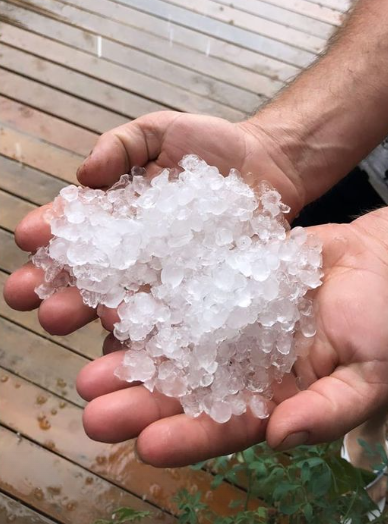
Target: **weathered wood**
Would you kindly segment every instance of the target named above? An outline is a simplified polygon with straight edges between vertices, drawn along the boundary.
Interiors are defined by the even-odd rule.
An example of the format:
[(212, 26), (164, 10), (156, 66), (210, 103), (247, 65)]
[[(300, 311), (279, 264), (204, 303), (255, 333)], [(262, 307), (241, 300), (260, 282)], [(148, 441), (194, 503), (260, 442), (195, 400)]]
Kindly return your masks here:
[[(268, 37), (252, 33), (230, 25), (207, 18), (171, 5), (167, 11), (165, 4), (158, 0), (121, 0), (120, 4), (109, 0), (101, 0), (97, 3), (93, 3), (94, 11), (104, 15), (114, 20), (129, 20), (131, 25), (143, 28), (150, 33), (162, 36), (169, 41), (169, 27), (166, 22), (170, 21), (170, 28), (173, 27), (173, 42), (201, 49), (205, 40), (204, 35), (221, 39), (240, 48), (258, 52), (296, 66), (304, 66), (311, 58), (315, 52), (294, 47), (288, 43), (279, 42)], [(83, 7), (91, 6), (91, 0), (85, 0), (86, 4), (81, 0), (67, 0), (66, 3)]]
[[(36, 311), (21, 312), (13, 310), (6, 304), (2, 293), (0, 293), (0, 316), (42, 337), (71, 350), (88, 359), (95, 359), (102, 355), (102, 347), (103, 341), (107, 333), (102, 327), (99, 320), (96, 320), (73, 333), (66, 336), (53, 336), (46, 332), (40, 325)], [(4, 272), (0, 270), (0, 289), (2, 288), (8, 275)]]
[(24, 505), (19, 501), (15, 500), (0, 492), (0, 522), (4, 523), (21, 524), (55, 524), (55, 522), (47, 517), (35, 511)]
[(111, 110), (107, 110), (75, 97), (39, 83), (33, 80), (6, 70), (0, 68), (0, 94), (16, 100), (22, 103), (46, 112), (62, 119), (91, 130), (98, 133), (102, 133), (110, 129), (126, 123), (130, 118), (115, 113)]
[[(176, 6), (218, 21), (261, 35), (266, 36), (277, 41), (286, 43), (304, 49), (315, 52), (321, 48), (325, 41), (326, 35), (319, 36), (318, 31), (314, 33), (301, 30), (292, 26), (292, 15), (290, 16), (291, 20), (287, 23), (282, 22), (279, 18), (279, 12), (275, 19), (266, 17), (265, 3), (261, 6), (261, 10), (256, 13), (249, 16), (235, 7), (221, 7), (215, 2), (211, 0), (207, 0), (206, 4), (190, 2), (190, 0), (161, 0), (165, 5), (165, 13), (171, 12), (171, 6)], [(183, 16), (182, 11), (178, 11), (181, 20), (191, 20), (190, 15)], [(172, 14), (172, 20), (174, 20), (174, 14)], [(306, 19), (304, 23), (306, 26)]]
[(314, 4), (320, 5), (333, 9), (337, 10), (341, 12), (345, 12), (351, 7), (352, 3), (353, 0), (307, 0), (310, 2)]
[(135, 71), (114, 63), (91, 56), (87, 53), (47, 39), (19, 28), (4, 24), (0, 37), (0, 41), (26, 51), (33, 49), (35, 54), (45, 59), (89, 75), (109, 85), (112, 84), (125, 90), (125, 94), (130, 91), (136, 94), (177, 110), (213, 114), (235, 121), (240, 120), (244, 117), (245, 113), (219, 103), (197, 95), (188, 91)]
[(204, 7), (206, 14), (208, 13), (207, 6), (208, 2), (218, 5), (219, 10), (223, 5), (233, 9), (233, 11), (239, 11), (245, 14), (244, 22), (249, 24), (249, 18), (251, 14), (270, 20), (274, 21), (282, 25), (295, 28), (305, 33), (316, 35), (326, 40), (331, 33), (337, 17), (333, 16), (333, 22), (329, 23), (321, 21), (301, 13), (297, 13), (288, 9), (288, 2), (282, 1), (281, 7), (268, 3), (264, 0), (241, 0), (233, 5), (233, 0), (206, 0)]
[(152, 516), (144, 520), (144, 524), (153, 524), (157, 521), (168, 523), (174, 522), (173, 517), (160, 513), (156, 516), (154, 507), (120, 488), (76, 465), (4, 428), (0, 427), (0, 489), (5, 492), (64, 524), (91, 524), (98, 518), (109, 517), (114, 509), (124, 506), (128, 506), (140, 510), (151, 510)]
[(68, 184), (54, 177), (15, 161), (0, 155), (0, 188), (31, 202), (38, 205), (43, 205), (53, 200), (58, 194), (61, 189)]
[(85, 404), (76, 391), (75, 386), (75, 380), (78, 372), (90, 361), (50, 341), (24, 329), (0, 317), (0, 328), (2, 335), (0, 339), (0, 366), (17, 375), (80, 406)]
[(1, 190), (0, 191), (0, 227), (8, 230), (12, 232), (14, 231), (17, 225), (24, 217), (27, 214), (31, 211), (37, 207), (23, 200)]
[[(139, 71), (149, 76), (158, 78), (169, 84), (176, 85), (189, 91), (243, 111), (252, 111), (252, 107), (256, 107), (263, 101), (257, 92), (270, 97), (282, 85), (257, 74), (245, 71), (244, 76), (254, 77), (254, 92), (248, 92), (244, 89), (231, 85), (216, 78), (188, 69), (188, 64), (178, 65), (164, 59), (163, 54), (159, 57), (150, 54), (111, 40), (104, 38), (101, 42), (101, 60), (108, 60), (119, 64), (129, 69)], [(0, 9), (4, 10), (11, 19), (16, 19), (18, 24), (26, 24), (30, 30), (42, 35), (95, 55), (97, 54), (97, 36), (89, 32), (53, 19), (48, 25), (46, 16), (0, 1)], [(182, 49), (182, 62), (185, 62), (185, 50)]]
[(6, 272), (10, 273), (28, 261), (28, 255), (19, 249), (14, 242), (14, 238), (13, 234), (0, 228), (0, 269)]
[[(177, 511), (172, 499), (179, 489), (198, 490), (205, 494), (210, 490), (212, 475), (204, 471), (193, 472), (190, 468), (168, 469), (157, 469), (146, 465), (137, 460), (134, 451), (135, 440), (113, 445), (92, 441), (85, 434), (82, 425), (82, 410), (72, 404), (64, 403), (61, 399), (18, 377), (11, 373), (0, 369), (0, 398), (1, 424), (19, 432), (35, 442), (54, 451), (63, 457), (114, 483), (140, 497), (144, 496), (147, 501), (170, 511)], [(223, 484), (213, 492), (209, 503), (213, 510), (221, 514), (233, 513), (228, 509), (229, 501), (242, 498), (243, 493), (229, 484)], [(15, 384), (20, 384), (19, 388), (15, 389)]]
[(99, 135), (86, 130), (57, 118), (38, 111), (27, 106), (4, 97), (0, 95), (0, 117), (1, 121), (25, 133), (28, 133), (34, 136), (83, 156), (87, 156), (94, 145)]
[[(343, 14), (330, 8), (324, 7), (322, 5), (313, 3), (308, 0), (262, 0), (267, 4), (279, 7), (298, 14), (301, 14), (310, 18), (333, 25), (338, 26), (342, 23)], [(261, 5), (261, 0), (239, 0), (237, 7), (239, 9), (255, 13), (257, 8)], [(214, 0), (217, 2), (224, 5), (235, 5), (234, 0)]]
[(12, 159), (17, 160), (21, 163), (40, 170), (56, 177), (69, 183), (77, 183), (76, 174), (77, 169), (83, 160), (83, 157), (62, 149), (50, 144), (15, 130), (0, 123), (0, 154)]
[[(65, 5), (55, 0), (40, 0), (40, 5), (55, 17), (61, 16), (74, 25), (95, 33), (94, 40), (98, 35), (147, 52), (153, 55), (162, 57), (171, 62), (183, 65), (215, 78), (221, 79), (235, 85), (247, 88), (255, 92), (260, 90), (260, 84), (257, 80), (257, 73), (276, 79), (286, 80), (295, 75), (299, 68), (283, 62), (276, 57), (269, 56), (250, 51), (210, 36), (205, 36), (189, 29), (178, 26), (174, 26), (173, 40), (170, 44), (171, 33), (168, 24), (164, 24), (157, 34), (147, 33), (140, 29), (142, 25), (137, 25), (132, 19), (136, 11), (128, 17), (129, 24), (125, 19), (111, 20), (104, 15), (106, 9), (113, 14), (114, 6), (100, 2), (92, 4), (92, 11), (84, 11), (72, 5)], [(19, 23), (18, 15), (11, 11), (7, 16)], [(34, 4), (23, 2), (26, 6)], [(101, 15), (94, 14), (97, 9)], [(205, 55), (209, 49), (209, 58)], [(149, 16), (145, 15), (148, 21)]]
[(0, 56), (0, 66), (19, 73), (38, 81), (89, 101), (108, 109), (110, 109), (130, 118), (136, 117), (149, 112), (166, 109), (166, 107), (135, 95), (129, 92), (69, 69), (3, 44)]

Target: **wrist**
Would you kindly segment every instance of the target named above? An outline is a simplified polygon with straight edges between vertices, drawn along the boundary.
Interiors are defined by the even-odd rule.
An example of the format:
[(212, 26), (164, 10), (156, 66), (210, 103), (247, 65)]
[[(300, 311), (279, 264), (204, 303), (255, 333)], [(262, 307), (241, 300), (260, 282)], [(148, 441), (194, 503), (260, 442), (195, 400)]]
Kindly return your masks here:
[(237, 124), (243, 130), (246, 140), (246, 161), (244, 167), (245, 173), (251, 172), (255, 177), (259, 176), (261, 179), (270, 180), (272, 184), (280, 193), (284, 202), (291, 207), (291, 219), (298, 214), (307, 203), (306, 198), (306, 190), (305, 185), (290, 157), (284, 150), (281, 137), (267, 129), (267, 126), (261, 124), (259, 116), (255, 117)]

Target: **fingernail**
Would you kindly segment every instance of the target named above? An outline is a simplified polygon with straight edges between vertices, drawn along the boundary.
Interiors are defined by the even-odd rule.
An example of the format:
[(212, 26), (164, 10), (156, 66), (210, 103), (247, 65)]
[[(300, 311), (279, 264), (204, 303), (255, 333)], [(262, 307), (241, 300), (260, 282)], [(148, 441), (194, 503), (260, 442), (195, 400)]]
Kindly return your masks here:
[(300, 432), (292, 433), (285, 438), (275, 449), (278, 451), (284, 451), (304, 444), (308, 442), (309, 437), (309, 433), (306, 431), (302, 431)]

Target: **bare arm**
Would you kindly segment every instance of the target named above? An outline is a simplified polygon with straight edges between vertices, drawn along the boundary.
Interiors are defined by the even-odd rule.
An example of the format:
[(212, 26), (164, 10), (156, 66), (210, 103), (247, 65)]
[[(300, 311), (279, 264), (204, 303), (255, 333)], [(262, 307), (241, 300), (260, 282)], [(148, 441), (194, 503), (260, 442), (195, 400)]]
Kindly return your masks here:
[(252, 126), (252, 131), (258, 130), (260, 136), (264, 134), (279, 147), (278, 161), (283, 172), (294, 171), (296, 177), (302, 177), (305, 194), (304, 199), (305, 205), (320, 196), (342, 178), (388, 134), (388, 2), (384, 0), (358, 0), (350, 13), (346, 22), (332, 38), (324, 55), (277, 96), (274, 100), (246, 124)]

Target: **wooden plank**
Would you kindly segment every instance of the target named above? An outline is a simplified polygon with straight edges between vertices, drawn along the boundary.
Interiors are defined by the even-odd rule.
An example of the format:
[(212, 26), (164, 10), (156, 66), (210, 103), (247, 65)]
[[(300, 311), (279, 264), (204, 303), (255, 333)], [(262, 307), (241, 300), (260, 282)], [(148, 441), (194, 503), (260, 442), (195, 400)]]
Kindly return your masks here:
[[(0, 427), (0, 489), (14, 497), (37, 509), (43, 513), (65, 524), (92, 524), (97, 518), (109, 517), (112, 511), (118, 507), (129, 506), (139, 510), (148, 510), (152, 513), (151, 517), (144, 520), (144, 524), (155, 524), (155, 521), (166, 523), (174, 522), (173, 517), (155, 511), (154, 507), (101, 478), (53, 453), (42, 448), (6, 429)], [(14, 467), (16, 458), (18, 467)]]
[(33, 80), (4, 69), (0, 69), (0, 94), (17, 100), (22, 103), (46, 112), (62, 119), (91, 130), (98, 133), (102, 133), (112, 128), (126, 123), (129, 119), (111, 111), (97, 106), (90, 103), (37, 82)]
[(25, 201), (1, 190), (0, 191), (0, 227), (1, 227), (10, 231), (13, 232), (17, 225), (24, 217), (24, 216), (37, 207)]
[(0, 342), (0, 365), (7, 370), (56, 394), (82, 407), (86, 404), (79, 396), (75, 388), (75, 379), (80, 370), (90, 361), (50, 341), (24, 329), (0, 317), (0, 328), (2, 335)]
[[(136, 20), (130, 25), (133, 16), (140, 14), (133, 9), (126, 24), (124, 19), (111, 20), (104, 14), (106, 10), (114, 16), (114, 6), (100, 2), (92, 4), (92, 11), (98, 10), (100, 16), (90, 11), (84, 11), (67, 3), (65, 5), (55, 0), (40, 0), (39, 5), (55, 17), (62, 16), (71, 24), (95, 33), (95, 40), (98, 35), (144, 51), (155, 56), (160, 56), (171, 62), (183, 65), (208, 75), (245, 88), (250, 85), (249, 89), (255, 92), (259, 89), (260, 85), (257, 81), (257, 73), (276, 79), (286, 80), (295, 75), (299, 69), (278, 59), (244, 49), (210, 36), (206, 38), (201, 34), (183, 27), (174, 26), (174, 38), (170, 44), (169, 24), (163, 24), (158, 33), (146, 32), (141, 29), (142, 25), (136, 26)], [(12, 11), (6, 15), (14, 19), (16, 24), (21, 23)], [(150, 16), (139, 13), (148, 20)], [(207, 49), (210, 55), (205, 58)], [(12, 4), (11, 9), (16, 9)]]
[[(337, 26), (341, 25), (343, 18), (343, 14), (335, 10), (323, 6), (319, 4), (314, 4), (307, 0), (264, 0), (263, 3), (279, 7), (295, 13), (304, 15), (312, 19), (318, 20), (329, 24)], [(257, 4), (261, 3), (260, 0), (239, 0), (237, 8), (245, 10), (248, 12), (256, 12)], [(234, 0), (214, 0), (220, 4), (234, 6)]]
[[(313, 39), (308, 35), (301, 34), (303, 38), (299, 38), (294, 34), (295, 45), (275, 39), (267, 35), (259, 34), (235, 27), (231, 24), (217, 21), (207, 17), (193, 13), (181, 8), (170, 5), (168, 9), (162, 0), (120, 0), (121, 3), (152, 15), (148, 23), (149, 27), (165, 27), (165, 20), (169, 20), (173, 23), (194, 29), (199, 33), (214, 36), (225, 41), (253, 51), (262, 53), (276, 58), (296, 66), (304, 66), (310, 60), (313, 53), (319, 52), (322, 45), (321, 39)], [(137, 16), (138, 19), (147, 20), (146, 17)], [(265, 33), (265, 23), (262, 29)], [(278, 37), (281, 36), (279, 31)]]
[(108, 109), (115, 111), (129, 118), (133, 118), (149, 112), (165, 109), (162, 105), (137, 96), (127, 91), (105, 83), (57, 64), (47, 61), (6, 45), (2, 45), (2, 51), (0, 57), (0, 66), (15, 72), (21, 73), (28, 77), (89, 101)]
[[(154, 468), (138, 461), (134, 452), (135, 440), (113, 445), (92, 441), (85, 435), (82, 425), (82, 410), (74, 405), (62, 402), (57, 396), (50, 394), (10, 373), (0, 370), (0, 403), (1, 421), (3, 425), (18, 432), (39, 444), (53, 450), (61, 456), (79, 465), (160, 507), (172, 512), (177, 511), (172, 499), (178, 490), (185, 488), (190, 491), (195, 488), (205, 494), (210, 490), (212, 475), (204, 471), (194, 471), (189, 468), (167, 469)], [(243, 497), (241, 491), (228, 484), (222, 484), (218, 489), (213, 491), (210, 506), (214, 511), (220, 514), (232, 513), (228, 508), (229, 501)], [(15, 390), (15, 383), (22, 385)], [(38, 423), (44, 421), (44, 425)]]
[[(182, 88), (244, 111), (251, 111), (252, 107), (256, 107), (263, 101), (257, 93), (261, 93), (266, 96), (272, 96), (276, 90), (282, 87), (280, 83), (271, 81), (265, 77), (250, 72), (250, 76), (255, 76), (254, 92), (248, 92), (244, 89), (229, 84), (216, 78), (193, 71), (187, 68), (187, 64), (177, 65), (165, 60), (163, 56), (159, 57), (153, 56), (143, 51), (104, 38), (101, 42), (101, 60), (108, 60), (119, 64), (127, 68), (139, 71), (149, 76), (154, 76), (169, 84), (177, 85)], [(29, 30), (61, 42), (94, 55), (97, 55), (97, 36), (88, 32), (53, 19), (48, 24), (46, 16), (0, 1), (0, 6), (11, 20), (16, 19), (16, 23), (28, 26)]]
[[(293, 16), (290, 12), (289, 22), (285, 24), (285, 20), (281, 18), (283, 14), (281, 10), (271, 17), (266, 16), (265, 4), (261, 4), (261, 9), (257, 12), (249, 16), (245, 13), (236, 8), (238, 4), (231, 7), (226, 6), (222, 7), (212, 0), (207, 0), (204, 9), (204, 4), (191, 2), (188, 0), (162, 0), (166, 6), (165, 9), (168, 13), (170, 6), (177, 6), (221, 22), (255, 33), (259, 35), (263, 35), (278, 41), (315, 52), (322, 48), (327, 37), (327, 33), (321, 35), (319, 34), (322, 27), (318, 25), (315, 32), (311, 31), (307, 31), (293, 26)], [(305, 28), (310, 19), (305, 19), (301, 25)], [(314, 26), (314, 21), (310, 24)]]
[[(233, 4), (233, 0), (211, 0), (212, 2), (218, 5), (218, 7), (225, 6), (241, 11), (246, 17), (252, 14), (270, 20), (275, 21), (285, 26), (290, 26), (300, 30), (309, 34), (315, 34), (321, 38), (326, 39), (330, 36), (334, 26), (340, 23), (335, 21), (339, 18), (338, 13), (334, 13), (333, 20), (331, 23), (325, 22), (304, 14), (295, 12), (288, 9), (288, 3), (283, 1), (281, 7), (268, 3), (264, 0), (241, 0), (237, 3)], [(207, 5), (210, 0), (208, 0), (203, 1), (205, 13), (207, 13)]]
[(0, 37), (0, 41), (16, 47), (25, 51), (34, 50), (34, 54), (63, 66), (88, 74), (102, 81), (128, 90), (177, 110), (213, 114), (235, 121), (241, 120), (245, 115), (245, 113), (226, 106), (166, 83), (113, 63), (103, 60), (84, 52), (50, 40), (35, 34), (30, 33), (20, 28), (4, 24)]
[(28, 261), (28, 255), (19, 249), (15, 244), (13, 234), (0, 228), (0, 269), (8, 273), (10, 273)]
[(61, 189), (67, 185), (65, 182), (20, 163), (0, 155), (0, 188), (6, 191), (38, 205), (43, 205), (53, 200), (58, 194)]
[(87, 156), (97, 140), (98, 135), (57, 118), (38, 111), (27, 106), (4, 97), (0, 95), (0, 120), (9, 125), (16, 128), (25, 133), (28, 133), (37, 137), (83, 156)]
[(351, 7), (352, 3), (353, 0), (307, 0), (311, 3), (324, 6), (341, 12), (345, 12)]
[[(6, 304), (2, 293), (0, 293), (0, 314), (3, 318), (19, 325), (19, 326), (35, 333), (77, 353), (85, 358), (94, 359), (102, 355), (102, 344), (107, 332), (102, 327), (99, 320), (96, 320), (86, 326), (67, 336), (53, 336), (47, 333), (40, 325), (36, 311), (22, 312), (16, 311), (12, 309)], [(0, 270), (0, 287), (2, 288), (8, 275), (4, 272)]]
[(54, 176), (69, 183), (77, 183), (76, 176), (76, 171), (83, 159), (83, 157), (42, 141), (4, 125), (0, 123), (0, 154), (10, 158)]
[(0, 520), (2, 523), (23, 524), (55, 524), (55, 522), (47, 517), (46, 517), (24, 505), (19, 501), (13, 499), (0, 492)]

